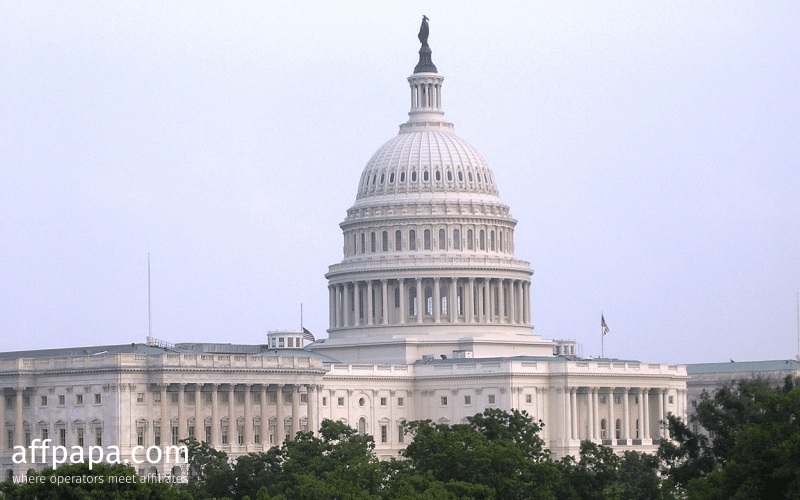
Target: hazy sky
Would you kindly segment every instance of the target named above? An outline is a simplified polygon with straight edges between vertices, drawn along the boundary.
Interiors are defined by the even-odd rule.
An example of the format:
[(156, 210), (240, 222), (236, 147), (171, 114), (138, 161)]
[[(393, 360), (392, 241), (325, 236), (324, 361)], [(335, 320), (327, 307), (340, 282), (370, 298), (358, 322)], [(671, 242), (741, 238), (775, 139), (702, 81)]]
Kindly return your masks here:
[(152, 333), (167, 341), (263, 342), (268, 330), (300, 328), (300, 303), (304, 304), (304, 326), (323, 338), (328, 320), (327, 266), (342, 260), (341, 222), (354, 200), (361, 171), (375, 150), (396, 134), (409, 109), (408, 78), (416, 65), (421, 14), (429, 16), (433, 59), (444, 79), (443, 107), (457, 134), (479, 148), (494, 170), (502, 198), (519, 222), (515, 234), (516, 257), (532, 262), (532, 321), (543, 338), (576, 338), (586, 355), (600, 355), (600, 313), (612, 328), (604, 343), (606, 356), (675, 363), (792, 358), (797, 352), (797, 295), (800, 285), (800, 10), (799, 2), (415, 2), (390, 2), (1, 2), (0, 13), (0, 350), (11, 350), (144, 341), (148, 331), (147, 254), (152, 256)]

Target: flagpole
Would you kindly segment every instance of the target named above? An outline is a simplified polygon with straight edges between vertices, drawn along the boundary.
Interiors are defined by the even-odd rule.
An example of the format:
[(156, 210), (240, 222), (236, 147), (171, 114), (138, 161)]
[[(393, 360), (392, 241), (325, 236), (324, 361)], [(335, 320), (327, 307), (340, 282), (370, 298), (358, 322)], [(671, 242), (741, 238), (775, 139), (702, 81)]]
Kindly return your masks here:
[[(601, 358), (604, 358), (604, 337), (605, 333), (604, 331), (604, 327), (601, 320)], [(604, 318), (603, 313), (601, 310), (601, 319)]]

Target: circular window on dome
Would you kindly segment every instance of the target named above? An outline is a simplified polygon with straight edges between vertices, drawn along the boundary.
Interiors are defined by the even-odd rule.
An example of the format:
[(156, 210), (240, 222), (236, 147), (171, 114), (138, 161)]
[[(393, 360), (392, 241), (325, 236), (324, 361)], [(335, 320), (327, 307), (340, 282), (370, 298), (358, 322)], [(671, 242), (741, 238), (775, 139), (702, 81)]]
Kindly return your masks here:
[(459, 171), (458, 172), (458, 178), (459, 182), (463, 182), (463, 172)]
[(363, 407), (364, 405), (365, 407), (365, 400), (363, 397), (359, 399), (359, 406)]
[(423, 172), (423, 181), (427, 182), (428, 180), (429, 182), (429, 173), (427, 170)]
[(405, 182), (405, 172), (401, 172), (400, 177), (400, 182), (403, 183)]
[(383, 185), (384, 183), (385, 178), (385, 174), (382, 173), (380, 179), (380, 184)]
[(447, 173), (447, 179), (448, 181), (452, 181), (453, 179), (452, 173), (453, 172), (449, 171)]
[(417, 178), (417, 173), (416, 171), (412, 171), (411, 176), (411, 180), (412, 182), (416, 182)]
[(391, 173), (389, 177), (389, 182), (390, 184), (394, 183), (395, 175), (394, 173)]

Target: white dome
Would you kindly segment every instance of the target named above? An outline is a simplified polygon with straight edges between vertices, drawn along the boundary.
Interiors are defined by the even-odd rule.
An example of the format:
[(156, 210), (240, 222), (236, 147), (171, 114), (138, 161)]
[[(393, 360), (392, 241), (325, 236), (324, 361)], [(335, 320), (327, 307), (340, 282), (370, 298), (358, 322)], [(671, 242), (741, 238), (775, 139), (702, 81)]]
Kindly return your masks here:
[(483, 157), (476, 148), (451, 132), (442, 129), (402, 132), (379, 148), (369, 161), (362, 174), (357, 196), (356, 206), (386, 202), (399, 198), (407, 198), (409, 194), (424, 195), (420, 198), (445, 196), (475, 201), (479, 200), (499, 202), (497, 186), (491, 169)]

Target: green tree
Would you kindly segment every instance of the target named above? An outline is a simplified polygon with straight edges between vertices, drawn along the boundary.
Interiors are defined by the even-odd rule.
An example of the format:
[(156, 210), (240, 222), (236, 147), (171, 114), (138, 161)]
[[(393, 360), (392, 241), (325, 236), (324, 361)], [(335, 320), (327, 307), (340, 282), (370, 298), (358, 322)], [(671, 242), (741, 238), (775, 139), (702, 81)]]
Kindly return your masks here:
[(190, 470), (190, 474), (188, 484), (183, 485), (182, 489), (198, 499), (213, 498), (222, 498), (232, 495), (234, 486), (234, 476), (230, 461), (226, 453), (215, 449), (206, 443), (190, 440), (180, 441), (187, 446)]
[[(539, 433), (543, 424), (533, 422), (526, 412), (489, 409), (483, 413), (468, 418), (468, 423), (455, 425), (435, 424), (429, 421), (410, 422), (405, 426), (414, 439), (401, 454), (409, 460), (409, 467), (403, 473), (417, 475), (448, 485), (454, 484), (479, 485), (490, 488), (496, 498), (509, 499), (519, 499), (554, 498), (554, 488), (559, 480), (559, 469), (551, 460)], [(482, 490), (462, 495), (483, 494)], [(394, 481), (405, 480), (395, 476)]]
[(764, 380), (741, 381), (716, 391), (713, 397), (703, 394), (694, 419), (712, 434), (710, 440), (691, 432), (677, 419), (669, 419), (670, 430), (677, 446), (662, 443), (659, 454), (666, 473), (679, 485), (685, 486), (690, 499), (721, 499), (800, 498), (800, 390), (788, 376), (781, 384), (775, 386)]

